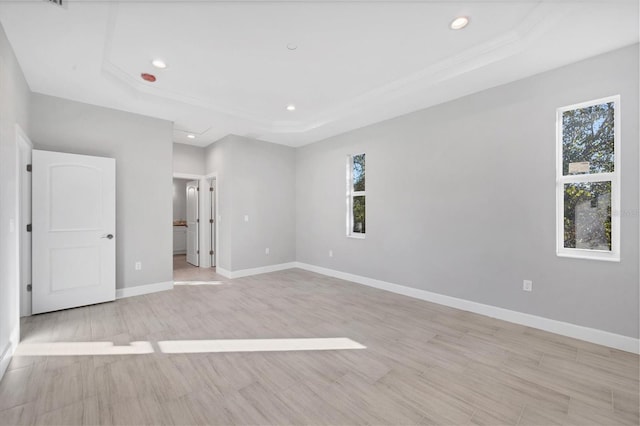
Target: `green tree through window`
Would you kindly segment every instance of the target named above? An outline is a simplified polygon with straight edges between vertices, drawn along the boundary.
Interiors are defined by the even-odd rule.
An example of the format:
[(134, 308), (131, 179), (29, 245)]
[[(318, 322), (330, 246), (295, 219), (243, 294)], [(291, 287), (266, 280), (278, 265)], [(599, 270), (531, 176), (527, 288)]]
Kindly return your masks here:
[(619, 260), (619, 222), (614, 212), (619, 210), (618, 182), (619, 176), (619, 161), (616, 157), (617, 137), (616, 131), (619, 127), (619, 96), (558, 109), (559, 131), (559, 143), (561, 167), (558, 171), (557, 189), (558, 193), (558, 254), (579, 257), (603, 258)]
[(347, 227), (347, 235), (354, 236), (363, 236), (366, 232), (366, 179), (365, 154), (356, 154), (348, 157), (348, 204)]
[[(594, 105), (589, 107), (565, 111), (562, 118), (563, 138), (563, 175), (583, 173), (601, 173), (614, 171), (614, 102), (609, 102), (604, 104)], [(588, 169), (580, 172), (572, 172), (569, 165), (578, 163), (588, 163)]]

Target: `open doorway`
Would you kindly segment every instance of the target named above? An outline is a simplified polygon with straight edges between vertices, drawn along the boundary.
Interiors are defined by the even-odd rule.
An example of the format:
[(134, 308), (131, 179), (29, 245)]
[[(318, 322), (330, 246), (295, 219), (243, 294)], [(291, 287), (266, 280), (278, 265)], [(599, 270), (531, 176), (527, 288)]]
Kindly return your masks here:
[(215, 279), (216, 249), (215, 177), (207, 176), (174, 174), (173, 183), (173, 269), (175, 282), (184, 281), (207, 280)]
[[(173, 242), (174, 270), (177, 265), (186, 266), (187, 260), (187, 234), (188, 230), (187, 209), (187, 184), (193, 181), (187, 179), (173, 178)], [(199, 266), (197, 264), (193, 266)]]

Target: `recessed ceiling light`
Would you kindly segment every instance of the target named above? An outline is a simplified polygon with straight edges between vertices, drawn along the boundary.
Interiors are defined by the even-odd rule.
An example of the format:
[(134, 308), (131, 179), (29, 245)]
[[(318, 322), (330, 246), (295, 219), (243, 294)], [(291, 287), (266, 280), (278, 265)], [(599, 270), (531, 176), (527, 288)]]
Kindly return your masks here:
[(464, 16), (463, 16), (455, 18), (451, 23), (450, 26), (451, 29), (456, 30), (462, 29), (466, 27), (467, 26), (469, 22), (469, 18)]
[(188, 133), (187, 138), (191, 139), (195, 139), (195, 135), (193, 134), (189, 134)]
[(156, 59), (152, 61), (152, 65), (157, 68), (161, 69), (165, 69), (167, 66), (165, 62), (163, 60), (159, 59)]
[(289, 43), (288, 45), (287, 43), (287, 49), (292, 50), (296, 50), (298, 48), (297, 44), (293, 43)]
[(286, 107), (286, 109), (289, 111), (294, 111), (296, 110), (296, 106), (292, 104), (291, 104)]

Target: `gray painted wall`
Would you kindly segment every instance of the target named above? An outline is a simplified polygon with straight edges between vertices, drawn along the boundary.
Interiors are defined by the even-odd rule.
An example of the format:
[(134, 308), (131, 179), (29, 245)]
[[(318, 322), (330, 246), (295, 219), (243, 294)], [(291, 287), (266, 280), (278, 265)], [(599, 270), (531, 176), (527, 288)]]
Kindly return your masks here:
[[(30, 112), (32, 139), (37, 149), (116, 158), (117, 223), (116, 228), (117, 269), (116, 273), (117, 287), (122, 288), (168, 281), (172, 280), (172, 122), (38, 94), (32, 94)], [(135, 261), (142, 261), (142, 271), (135, 271)]]
[(232, 213), (233, 193), (231, 173), (232, 168), (232, 152), (233, 138), (228, 136), (208, 146), (205, 150), (205, 155), (206, 173), (217, 173), (216, 189), (218, 193), (218, 203), (216, 207), (216, 211), (218, 223), (218, 251), (216, 259), (218, 268), (226, 269), (230, 271), (232, 266), (231, 259), (231, 239), (232, 235), (231, 222)]
[[(241, 137), (235, 137), (233, 144), (234, 155), (232, 164), (233, 194), (231, 226), (233, 230), (232, 249), (232, 271), (295, 261), (295, 150), (289, 147)], [(246, 214), (250, 217), (248, 223), (243, 219)], [(270, 254), (266, 255), (265, 250), (268, 246)]]
[[(297, 149), (296, 214), (298, 261), (443, 294), (638, 338), (639, 329), (638, 128), (638, 44), (572, 65), (331, 138)], [(622, 259), (620, 263), (559, 258), (555, 253), (555, 108), (615, 94), (621, 94), (622, 126)], [(348, 153), (367, 152), (367, 235), (364, 241), (345, 237), (345, 164)], [(522, 292), (522, 279), (533, 279), (533, 293)], [(330, 249), (335, 253), (333, 258), (327, 257)]]
[[(17, 267), (17, 247), (19, 234), (15, 228), (17, 222), (16, 207), (16, 201), (18, 189), (16, 177), (16, 139), (15, 126), (17, 122), (28, 135), (29, 133), (28, 106), (30, 91), (13, 51), (0, 25), (0, 357), (9, 343), (10, 333), (19, 326), (19, 273)], [(10, 231), (10, 223), (14, 223), (14, 230)]]
[(205, 148), (182, 144), (174, 143), (173, 146), (173, 172), (176, 173), (203, 175), (205, 174)]
[[(229, 135), (207, 148), (207, 173), (218, 172), (219, 213), (222, 217), (220, 223), (220, 267), (234, 271), (295, 261), (295, 152), (293, 148), (233, 135)], [(270, 254), (265, 254), (265, 248), (269, 248)], [(245, 221), (244, 216), (249, 216), (249, 222)]]

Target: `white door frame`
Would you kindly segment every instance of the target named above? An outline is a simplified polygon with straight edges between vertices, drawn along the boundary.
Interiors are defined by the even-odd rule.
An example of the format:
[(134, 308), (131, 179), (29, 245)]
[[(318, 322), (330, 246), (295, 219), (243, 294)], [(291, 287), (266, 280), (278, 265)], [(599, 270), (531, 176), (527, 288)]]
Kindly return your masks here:
[[(217, 199), (217, 179), (214, 177), (207, 179), (209, 186), (214, 189), (213, 192), (210, 189), (209, 194), (208, 205), (210, 213), (210, 219), (213, 219), (213, 229), (209, 228), (210, 245), (213, 249), (214, 253), (209, 256), (211, 266), (214, 267), (217, 265), (217, 232), (216, 232), (218, 220), (217, 219), (217, 207), (215, 203)], [(211, 237), (213, 233), (213, 242)]]
[[(23, 206), (25, 202), (25, 197), (31, 198), (31, 188), (28, 184), (26, 194), (23, 190), (26, 182), (25, 175), (27, 162), (23, 160), (23, 153), (30, 153), (33, 149), (32, 143), (22, 128), (16, 123), (15, 127), (16, 137), (16, 167), (17, 199), (16, 206), (17, 210), (16, 214), (18, 235), (17, 239), (18, 279), (18, 284), (20, 288), (18, 292), (19, 296), (20, 317), (30, 316), (32, 311), (31, 302), (31, 294), (28, 290), (24, 282), (23, 271), (31, 267), (31, 250), (23, 251), (23, 248), (28, 242), (27, 238), (31, 236), (25, 232), (26, 227), (31, 221), (24, 218)], [(29, 210), (28, 214), (30, 217), (31, 213)]]
[[(208, 204), (204, 198), (203, 193), (210, 193), (202, 188), (208, 188), (210, 179), (216, 179), (215, 202), (217, 210), (218, 206), (218, 195), (220, 183), (216, 173), (204, 175), (181, 173), (173, 173), (173, 178), (181, 179), (198, 180), (201, 189), (199, 192), (199, 218), (210, 218), (210, 201)], [(199, 226), (199, 239), (200, 247), (206, 246), (210, 247), (211, 245), (208, 229), (206, 226)], [(207, 268), (211, 267), (211, 257), (208, 250), (201, 250), (199, 257), (199, 264), (201, 268)], [(217, 218), (213, 218), (215, 226), (215, 238), (214, 251), (216, 255), (216, 264), (218, 263), (219, 255), (219, 243), (218, 245), (219, 226)]]

